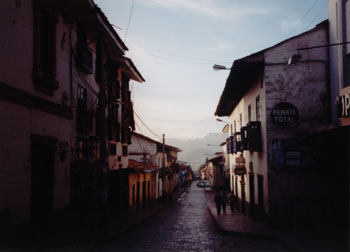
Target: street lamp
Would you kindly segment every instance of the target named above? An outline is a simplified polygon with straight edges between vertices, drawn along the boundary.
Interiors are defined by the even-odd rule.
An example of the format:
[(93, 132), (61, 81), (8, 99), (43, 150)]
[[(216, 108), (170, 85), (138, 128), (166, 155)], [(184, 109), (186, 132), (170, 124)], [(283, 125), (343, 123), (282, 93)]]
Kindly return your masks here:
[(216, 118), (216, 121), (221, 122), (228, 124), (229, 123), (219, 118)]
[(213, 66), (213, 70), (217, 71), (222, 70), (231, 70), (231, 68), (227, 68), (227, 67), (222, 65), (214, 64)]
[(302, 57), (300, 53), (300, 51), (306, 50), (319, 48), (326, 47), (336, 46), (337, 45), (350, 44), (350, 41), (345, 41), (347, 42), (336, 43), (323, 45), (308, 47), (303, 48), (299, 48), (297, 49), (298, 53), (291, 56), (288, 61), (288, 66), (292, 65), (293, 64), (298, 62)]

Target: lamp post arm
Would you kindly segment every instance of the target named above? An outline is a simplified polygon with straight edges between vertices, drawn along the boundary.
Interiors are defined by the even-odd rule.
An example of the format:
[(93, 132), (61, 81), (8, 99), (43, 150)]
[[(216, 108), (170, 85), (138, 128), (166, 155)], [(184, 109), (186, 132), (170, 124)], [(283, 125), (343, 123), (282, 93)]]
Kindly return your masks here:
[(333, 46), (346, 44), (350, 44), (350, 41), (345, 42), (337, 43), (323, 45), (308, 47), (303, 48), (299, 48), (296, 50), (300, 51), (304, 50), (313, 49), (325, 47), (329, 47)]

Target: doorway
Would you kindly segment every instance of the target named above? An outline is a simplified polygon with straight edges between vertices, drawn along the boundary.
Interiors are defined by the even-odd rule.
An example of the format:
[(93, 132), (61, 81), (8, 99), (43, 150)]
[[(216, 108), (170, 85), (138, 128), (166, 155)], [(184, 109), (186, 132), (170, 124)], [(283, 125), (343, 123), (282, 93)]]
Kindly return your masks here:
[(146, 181), (143, 181), (142, 184), (142, 205), (144, 209), (146, 206)]
[(57, 139), (49, 137), (36, 135), (32, 135), (31, 138), (31, 219), (35, 222), (39, 220), (43, 222), (47, 221), (51, 215), (53, 210), (54, 194), (54, 178), (55, 156), (56, 147)]
[(250, 194), (249, 192), (250, 196), (250, 207), (249, 205), (250, 215), (251, 217), (255, 218), (255, 194), (254, 187), (255, 189), (254, 180), (254, 174), (249, 174), (249, 188)]
[(242, 174), (241, 183), (241, 211), (244, 215), (246, 212), (245, 203), (246, 199), (245, 190), (245, 184), (244, 177)]
[(136, 197), (136, 207), (138, 211), (140, 208), (140, 183), (138, 180), (137, 184)]

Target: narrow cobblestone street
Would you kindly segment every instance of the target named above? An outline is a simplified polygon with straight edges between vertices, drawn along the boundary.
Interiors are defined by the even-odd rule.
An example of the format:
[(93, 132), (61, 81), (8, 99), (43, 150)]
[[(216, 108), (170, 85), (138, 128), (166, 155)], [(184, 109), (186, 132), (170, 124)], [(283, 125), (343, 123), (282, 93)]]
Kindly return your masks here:
[(203, 188), (197, 188), (194, 182), (191, 187), (172, 205), (140, 226), (120, 236), (115, 240), (108, 242), (96, 250), (111, 251), (286, 251), (287, 249), (276, 243), (274, 241), (248, 237), (225, 234), (219, 231), (208, 211), (208, 205), (204, 193)]

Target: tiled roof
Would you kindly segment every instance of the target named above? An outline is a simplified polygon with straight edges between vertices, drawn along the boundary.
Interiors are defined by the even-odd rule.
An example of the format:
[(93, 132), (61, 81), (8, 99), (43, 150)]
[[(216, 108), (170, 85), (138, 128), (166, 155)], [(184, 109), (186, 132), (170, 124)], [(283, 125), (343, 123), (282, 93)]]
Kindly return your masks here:
[(129, 158), (129, 163), (128, 167), (132, 169), (140, 171), (153, 170), (157, 169), (158, 167), (157, 165), (144, 163), (140, 162), (130, 159)]

